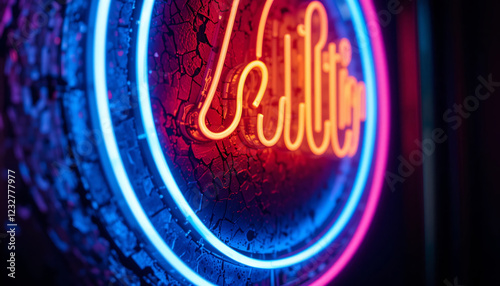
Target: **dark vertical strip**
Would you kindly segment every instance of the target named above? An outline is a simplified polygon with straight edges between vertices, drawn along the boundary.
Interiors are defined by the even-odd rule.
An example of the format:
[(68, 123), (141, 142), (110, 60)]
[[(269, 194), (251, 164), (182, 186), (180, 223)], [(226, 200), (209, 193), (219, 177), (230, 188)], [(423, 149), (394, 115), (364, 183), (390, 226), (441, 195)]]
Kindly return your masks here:
[[(420, 82), (422, 98), (422, 134), (423, 138), (432, 138), (432, 132), (434, 128), (434, 94), (433, 89), (434, 85), (433, 72), (432, 39), (431, 20), (430, 9), (428, 0), (422, 0), (417, 3), (418, 34), (420, 54), (419, 52), (420, 64)], [(434, 180), (435, 168), (435, 156), (430, 156), (424, 160), (423, 169), (424, 201), (424, 228), (425, 235), (426, 285), (435, 285), (436, 278), (435, 271), (436, 267), (435, 263), (436, 259), (436, 248), (435, 205), (435, 194), (436, 184)]]
[(404, 159), (418, 164), (412, 164), (414, 169), (412, 175), (407, 178), (402, 186), (405, 222), (411, 222), (405, 229), (404, 237), (405, 277), (412, 277), (412, 285), (423, 285), (425, 280), (424, 274), (425, 270), (424, 242), (423, 183), (423, 172), (421, 163), (423, 159), (422, 150), (420, 146), (422, 132), (419, 63), (418, 35), (416, 13), (417, 8), (415, 2), (409, 2), (397, 17), (397, 31), (399, 98), (399, 111), (402, 152)]

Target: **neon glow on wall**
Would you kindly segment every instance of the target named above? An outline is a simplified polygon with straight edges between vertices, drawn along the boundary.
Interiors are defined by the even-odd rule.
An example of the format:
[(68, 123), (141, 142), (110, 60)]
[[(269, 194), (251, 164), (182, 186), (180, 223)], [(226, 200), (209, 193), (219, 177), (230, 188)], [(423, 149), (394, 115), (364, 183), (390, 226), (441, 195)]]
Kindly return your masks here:
[[(244, 62), (231, 71), (226, 71), (226, 80), (222, 79), (225, 58), (231, 44), (231, 35), (240, 4), (239, 0), (232, 1), (228, 14), (219, 16), (220, 23), (225, 23), (223, 41), (217, 53), (218, 58), (215, 70), (206, 69), (199, 98), (178, 120), (181, 132), (192, 145), (229, 138), (237, 133), (243, 144), (251, 149), (280, 149), (290, 153), (302, 152), (300, 156), (330, 156), (337, 160), (353, 158), (356, 162), (352, 185), (342, 208), (331, 223), (327, 223), (320, 236), (294, 251), (271, 258), (255, 253), (247, 253), (230, 246), (216, 235), (197, 214), (186, 198), (172, 170), (170, 160), (165, 154), (151, 99), (148, 57), (151, 49), (150, 31), (154, 12), (155, 0), (143, 0), (136, 29), (135, 70), (140, 128), (151, 159), (150, 167), (155, 169), (167, 195), (187, 222), (185, 226), (211, 248), (217, 255), (244, 267), (259, 269), (280, 269), (312, 261), (332, 245), (352, 225), (356, 230), (346, 246), (325, 272), (314, 278), (320, 286), (334, 278), (353, 256), (367, 231), (378, 202), (386, 161), (389, 132), (389, 99), (385, 55), (380, 32), (368, 28), (368, 24), (375, 20), (376, 14), (370, 1), (347, 0), (345, 4), (355, 32), (355, 39), (339, 38), (326, 42), (329, 37), (328, 14), (332, 6), (318, 1), (307, 2), (298, 10), (303, 14), (294, 18), (295, 30), (278, 33), (280, 23), (270, 17), (274, 1), (268, 0), (262, 6), (254, 41), (255, 47)], [(209, 285), (217, 283), (202, 276), (173, 251), (156, 229), (138, 197), (125, 168), (115, 135), (108, 94), (106, 70), (106, 45), (108, 17), (112, 0), (98, 1), (96, 9), (92, 66), (95, 94), (96, 120), (105, 142), (103, 149), (108, 167), (108, 176), (116, 185), (146, 241), (156, 254), (191, 283), (197, 285)], [(228, 121), (222, 126), (207, 126), (207, 115), (220, 89), (235, 103), (228, 106)], [(265, 49), (269, 37), (277, 51), (281, 46), (283, 63), (273, 63), (273, 52)], [(356, 41), (358, 63), (362, 70), (351, 75), (349, 67), (354, 53), (352, 41)], [(275, 120), (267, 118), (263, 108), (275, 109)], [(259, 79), (251, 83), (258, 87), (249, 93), (247, 82), (251, 77)], [(262, 103), (274, 100), (277, 104), (270, 106)], [(265, 37), (269, 30), (269, 26), (273, 35)], [(294, 80), (299, 73), (303, 80)], [(303, 42), (302, 46), (297, 47), (296, 42)], [(272, 122), (273, 129), (266, 128)], [(284, 81), (278, 80), (277, 73)], [(357, 212), (360, 218), (354, 218)]]

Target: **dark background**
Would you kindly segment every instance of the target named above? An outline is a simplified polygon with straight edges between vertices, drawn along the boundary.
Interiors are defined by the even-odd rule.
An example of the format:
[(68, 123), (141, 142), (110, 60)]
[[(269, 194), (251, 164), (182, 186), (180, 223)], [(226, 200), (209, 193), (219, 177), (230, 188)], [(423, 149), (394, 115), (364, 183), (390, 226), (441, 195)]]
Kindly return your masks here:
[[(456, 130), (442, 118), (444, 113), (456, 104), (461, 104), (467, 96), (474, 95), (480, 76), (500, 81), (500, 1), (401, 0), (401, 12), (386, 14), (394, 1), (376, 0), (377, 9), (385, 16), (382, 30), (384, 34), (391, 78), (392, 98), (392, 135), (388, 171), (397, 174), (401, 156), (407, 159), (418, 147), (414, 141), (427, 138), (427, 132), (442, 127), (449, 139), (436, 146), (435, 151), (402, 182), (398, 182), (393, 190), (385, 184), (380, 204), (370, 231), (357, 253), (332, 285), (499, 285), (497, 274), (500, 268), (500, 188), (496, 180), (500, 170), (500, 110), (500, 88), (479, 106)], [(71, 272), (75, 270), (57, 250), (44, 230), (44, 226), (34, 222), (32, 226), (24, 228), (16, 243), (25, 249), (17, 252), (24, 257), (18, 260), (17, 270), (26, 269), (31, 273), (16, 282), (38, 282), (44, 284), (68, 284), (72, 279)], [(12, 151), (4, 147), (0, 164), (15, 164)], [(1, 44), (0, 66), (3, 75), (4, 42)], [(0, 141), (11, 135), (8, 129), (2, 129)], [(7, 98), (2, 96), (0, 107), (3, 113)], [(5, 76), (0, 81), (0, 90), (5, 91)], [(30, 201), (31, 197), (27, 196), (19, 200)]]

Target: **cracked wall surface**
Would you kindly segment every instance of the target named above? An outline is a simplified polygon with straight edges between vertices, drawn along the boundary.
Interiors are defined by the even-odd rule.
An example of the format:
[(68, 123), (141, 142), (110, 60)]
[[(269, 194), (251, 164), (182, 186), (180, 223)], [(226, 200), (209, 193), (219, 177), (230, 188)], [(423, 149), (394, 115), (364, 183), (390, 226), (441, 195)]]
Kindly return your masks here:
[[(236, 132), (227, 139), (205, 143), (188, 141), (180, 132), (178, 118), (181, 106), (196, 102), (201, 91), (211, 51), (219, 48), (225, 29), (230, 3), (223, 1), (158, 1), (155, 5), (151, 28), (148, 64), (153, 109), (163, 149), (168, 158), (176, 180), (193, 208), (206, 225), (222, 240), (231, 246), (243, 251), (272, 254), (290, 249), (315, 236), (319, 227), (325, 223), (326, 213), (330, 213), (342, 199), (342, 192), (332, 193), (334, 181), (345, 180), (348, 189), (349, 166), (355, 162), (343, 160), (344, 168), (340, 168), (341, 161), (331, 156), (315, 157), (305, 152), (291, 152), (278, 148), (255, 149), (246, 146)], [(255, 31), (263, 1), (241, 1), (222, 76), (222, 80), (231, 69), (246, 61), (252, 41), (251, 36)], [(225, 114), (231, 113), (231, 108), (226, 105), (222, 96), (222, 84), (220, 84), (207, 116), (207, 121), (214, 129), (232, 119)]]

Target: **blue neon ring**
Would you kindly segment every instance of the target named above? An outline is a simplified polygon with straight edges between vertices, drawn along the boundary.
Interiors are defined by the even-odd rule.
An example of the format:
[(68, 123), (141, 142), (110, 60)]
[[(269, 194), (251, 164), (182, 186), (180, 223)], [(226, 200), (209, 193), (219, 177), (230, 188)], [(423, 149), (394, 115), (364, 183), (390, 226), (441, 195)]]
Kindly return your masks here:
[(185, 218), (202, 237), (222, 254), (236, 262), (252, 267), (264, 269), (271, 269), (287, 267), (304, 261), (316, 255), (333, 242), (345, 227), (352, 217), (363, 194), (366, 183), (368, 179), (372, 161), (376, 135), (377, 107), (374, 65), (372, 55), (367, 51), (371, 49), (365, 22), (359, 4), (353, 0), (346, 0), (351, 12), (358, 41), (365, 49), (361, 49), (361, 57), (367, 90), (367, 116), (363, 147), (361, 155), (361, 163), (356, 178), (353, 189), (345, 206), (339, 217), (331, 228), (315, 243), (301, 252), (285, 258), (274, 260), (261, 260), (249, 257), (228, 246), (214, 235), (197, 216), (184, 197), (170, 171), (158, 138), (151, 106), (148, 79), (147, 57), (149, 33), (154, 0), (145, 0), (141, 9), (137, 42), (137, 58), (136, 62), (137, 82), (139, 97), (139, 103), (143, 126), (151, 154), (158, 171), (172, 198)]

